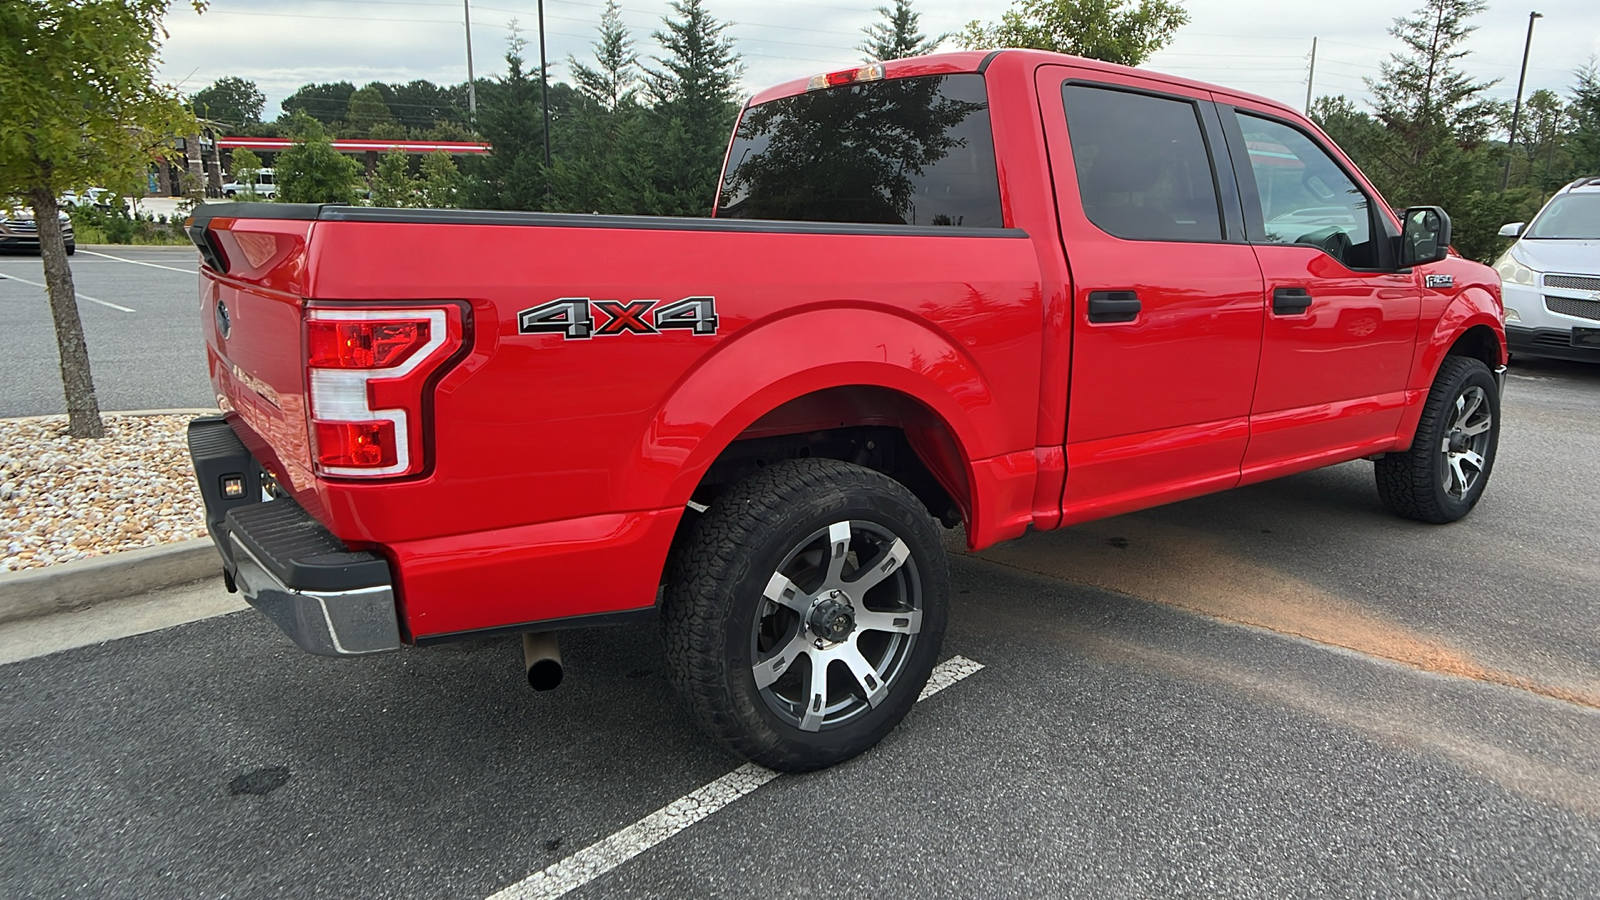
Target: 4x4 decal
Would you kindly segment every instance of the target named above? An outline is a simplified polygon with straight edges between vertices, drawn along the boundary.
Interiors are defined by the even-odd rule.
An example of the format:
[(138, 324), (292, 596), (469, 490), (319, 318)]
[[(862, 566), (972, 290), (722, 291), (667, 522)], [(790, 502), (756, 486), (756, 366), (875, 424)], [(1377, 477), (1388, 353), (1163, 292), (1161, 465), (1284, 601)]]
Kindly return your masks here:
[[(715, 335), (719, 326), (714, 297), (693, 296), (676, 301), (646, 300), (594, 300), (584, 297), (563, 298), (518, 312), (518, 332), (522, 334), (560, 333), (567, 339), (588, 339), (595, 335), (610, 336), (630, 333), (648, 335), (674, 329), (688, 330), (695, 335)], [(605, 323), (595, 328), (593, 310), (598, 310), (605, 318)]]

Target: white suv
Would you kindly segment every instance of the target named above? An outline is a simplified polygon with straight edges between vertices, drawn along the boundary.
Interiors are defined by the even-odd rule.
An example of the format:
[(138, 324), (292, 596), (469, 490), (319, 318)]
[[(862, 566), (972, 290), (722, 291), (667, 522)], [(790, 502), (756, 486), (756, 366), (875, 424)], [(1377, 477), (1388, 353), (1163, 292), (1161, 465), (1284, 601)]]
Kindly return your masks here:
[(1600, 175), (1577, 180), (1558, 191), (1526, 228), (1522, 222), (1504, 225), (1499, 234), (1518, 239), (1495, 263), (1502, 279), (1506, 334), (1510, 351), (1514, 354), (1600, 362)]
[[(271, 168), (263, 168), (256, 171), (254, 191), (258, 196), (267, 199), (272, 199), (275, 194), (275, 171)], [(222, 189), (225, 197), (231, 198), (241, 193), (246, 193), (250, 187), (237, 182), (230, 182), (223, 185)]]

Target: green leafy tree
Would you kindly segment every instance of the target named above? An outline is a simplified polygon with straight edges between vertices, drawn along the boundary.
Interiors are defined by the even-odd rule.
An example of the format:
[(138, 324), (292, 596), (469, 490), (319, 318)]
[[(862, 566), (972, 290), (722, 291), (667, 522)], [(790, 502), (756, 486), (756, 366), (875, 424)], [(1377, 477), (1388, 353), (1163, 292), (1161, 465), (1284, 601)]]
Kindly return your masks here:
[(0, 5), (0, 197), (22, 197), (36, 216), (48, 297), (55, 327), (71, 436), (91, 439), (104, 435), (56, 198), (64, 191), (102, 184), (124, 195), (141, 183), (152, 158), (169, 152), (175, 137), (197, 133), (197, 122), (175, 90), (156, 82), (159, 42), (171, 0), (8, 0)]
[(263, 167), (261, 159), (248, 148), (238, 148), (232, 152), (230, 172), (235, 182), (244, 188), (234, 199), (245, 201), (259, 200), (255, 189), (256, 176)]
[(465, 128), (467, 100), (465, 85), (447, 87), (420, 79), (403, 84), (392, 85), (386, 101), (395, 121), (412, 133), (423, 134), (436, 127), (446, 124)]
[(396, 148), (383, 154), (370, 181), (370, 199), (373, 206), (391, 208), (405, 208), (418, 206), (418, 181), (410, 175), (408, 156), (404, 150)]
[(282, 121), (287, 123), (295, 112), (302, 112), (326, 126), (332, 126), (342, 121), (348, 110), (351, 95), (355, 93), (356, 87), (348, 81), (331, 83), (316, 83), (304, 85), (280, 102), (283, 113)]
[(254, 125), (261, 122), (266, 98), (253, 81), (233, 76), (228, 76), (220, 79), (189, 97), (190, 106), (200, 118), (239, 127)]
[(1574, 175), (1600, 175), (1600, 70), (1592, 58), (1588, 65), (1578, 71), (1567, 113), (1571, 122), (1570, 147)]
[(420, 207), (437, 209), (458, 207), (462, 185), (462, 176), (451, 156), (443, 151), (436, 151), (425, 156), (421, 163), (421, 177), (418, 186), (418, 199)]
[(910, 0), (895, 0), (894, 7), (876, 7), (883, 21), (871, 24), (861, 29), (868, 39), (856, 47), (865, 54), (868, 61), (894, 60), (933, 53), (951, 35), (945, 34), (929, 37), (921, 33), (919, 25), (920, 14), (914, 11)]
[(670, 5), (679, 18), (663, 17), (664, 30), (652, 33), (667, 55), (654, 57), (661, 69), (646, 68), (646, 88), (655, 103), (656, 126), (661, 134), (655, 183), (656, 212), (671, 215), (707, 216), (715, 199), (716, 182), (738, 107), (734, 90), (742, 70), (732, 39), (723, 35), (729, 25), (715, 20), (701, 0), (674, 0)]
[(619, 8), (615, 0), (608, 0), (601, 19), (599, 40), (592, 44), (597, 65), (592, 68), (569, 56), (568, 63), (580, 92), (593, 100), (606, 112), (615, 112), (624, 102), (631, 102), (639, 87), (639, 58), (633, 47), (631, 36), (621, 21)]
[[(387, 130), (383, 126), (391, 126), (395, 124), (387, 103), (384, 99), (377, 83), (372, 83), (352, 93), (347, 108), (345, 119), (349, 136), (358, 138), (377, 137), (393, 137), (393, 134), (373, 134), (374, 129)], [(403, 127), (400, 136), (404, 135)]]
[(1070, 54), (1126, 65), (1138, 65), (1169, 43), (1176, 31), (1190, 19), (1182, 5), (1174, 0), (1140, 0), (1130, 7), (1129, 0), (1017, 0), (1011, 9), (1003, 13), (1000, 22), (986, 25), (976, 20), (969, 23), (958, 39), (969, 49), (996, 47), (1026, 47)]
[(304, 113), (296, 113), (290, 120), (289, 127), (294, 138), (292, 145), (277, 156), (275, 169), (276, 199), (282, 202), (317, 203), (350, 203), (354, 200), (359, 167), (356, 161), (336, 151), (321, 124)]

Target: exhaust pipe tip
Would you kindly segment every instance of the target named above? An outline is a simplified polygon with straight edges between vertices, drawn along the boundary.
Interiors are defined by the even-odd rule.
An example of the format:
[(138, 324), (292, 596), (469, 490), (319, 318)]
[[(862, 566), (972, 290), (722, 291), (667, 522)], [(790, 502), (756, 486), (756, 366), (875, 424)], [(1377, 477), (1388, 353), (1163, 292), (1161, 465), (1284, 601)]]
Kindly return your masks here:
[(553, 632), (531, 633), (522, 634), (527, 677), (530, 687), (541, 692), (555, 689), (562, 683), (564, 672), (557, 635)]
[(533, 663), (527, 670), (528, 683), (536, 691), (549, 691), (558, 687), (563, 680), (564, 670), (562, 663), (555, 659), (542, 659)]

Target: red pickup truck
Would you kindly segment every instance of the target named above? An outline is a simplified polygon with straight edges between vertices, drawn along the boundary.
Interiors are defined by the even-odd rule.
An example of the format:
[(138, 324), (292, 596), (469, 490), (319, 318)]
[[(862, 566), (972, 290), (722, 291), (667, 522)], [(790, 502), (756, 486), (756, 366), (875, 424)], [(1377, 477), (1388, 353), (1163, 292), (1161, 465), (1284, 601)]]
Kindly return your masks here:
[(608, 623), (660, 620), (673, 680), (702, 726), (749, 759), (788, 771), (826, 766), (869, 748), (907, 712), (934, 666), (947, 620), (947, 564), (936, 522), (963, 527), (970, 548), (1335, 463), (1375, 458), (1379, 495), (1394, 513), (1434, 523), (1459, 519), (1479, 500), (1495, 459), (1505, 344), (1497, 275), (1449, 252), (1449, 217), (1431, 206), (1395, 214), (1319, 129), (1282, 104), (1209, 85), (1051, 53), (1012, 51), (937, 55), (835, 72), (765, 90), (744, 108), (730, 144), (713, 219), (687, 219), (274, 204), (210, 204), (197, 209), (189, 230), (205, 261), (200, 286), (210, 373), (223, 414), (191, 425), (192, 455), (228, 580), (307, 651), (344, 657), (493, 634), (522, 634), (531, 682), (549, 688), (562, 677), (555, 632)]

